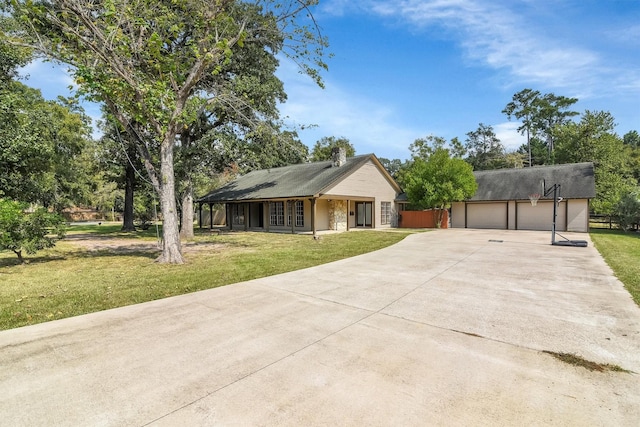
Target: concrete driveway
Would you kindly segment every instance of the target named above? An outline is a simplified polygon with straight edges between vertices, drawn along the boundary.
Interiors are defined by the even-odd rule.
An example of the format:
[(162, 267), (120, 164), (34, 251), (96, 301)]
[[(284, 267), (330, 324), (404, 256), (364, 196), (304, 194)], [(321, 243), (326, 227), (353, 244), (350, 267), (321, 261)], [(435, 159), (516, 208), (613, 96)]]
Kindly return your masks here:
[[(514, 425), (639, 426), (640, 411), (640, 311), (594, 248), (551, 247), (548, 232), (457, 230), (442, 230), (410, 236), (397, 245), (377, 252), (313, 268), (173, 298), (7, 331), (0, 332), (0, 424), (9, 426), (56, 425), (116, 426), (311, 425)], [(574, 353), (593, 362), (616, 365), (635, 372), (596, 372), (561, 362), (544, 351)], [(568, 235), (587, 240), (588, 235)]]

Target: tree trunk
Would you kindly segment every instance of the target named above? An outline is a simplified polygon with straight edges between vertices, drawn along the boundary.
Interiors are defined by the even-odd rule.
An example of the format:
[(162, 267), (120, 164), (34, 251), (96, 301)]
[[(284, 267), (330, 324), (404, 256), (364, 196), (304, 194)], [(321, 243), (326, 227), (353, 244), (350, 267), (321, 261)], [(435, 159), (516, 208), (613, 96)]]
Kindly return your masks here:
[(14, 252), (17, 256), (20, 263), (23, 264), (24, 262), (23, 256), (22, 255), (22, 251), (20, 250), (14, 250)]
[(438, 229), (442, 228), (442, 224), (444, 213), (444, 205), (434, 209), (436, 210), (435, 222), (437, 224), (435, 224)]
[(170, 143), (163, 142), (161, 149), (160, 182), (158, 183), (163, 225), (162, 229), (163, 233), (163, 249), (162, 254), (156, 261), (161, 263), (180, 264), (184, 264), (184, 259), (181, 252), (181, 248), (175, 190), (175, 183), (173, 151), (173, 142), (171, 137)]
[(529, 167), (532, 167), (532, 154), (531, 149), (530, 132), (528, 126), (527, 129), (527, 139), (528, 153)]
[(191, 180), (189, 180), (186, 188), (182, 196), (182, 211), (180, 235), (181, 239), (194, 239), (194, 223), (193, 216), (194, 218), (193, 201), (193, 186)]
[(124, 211), (122, 231), (135, 231), (134, 218), (134, 195), (135, 175), (135, 171), (132, 165), (127, 161), (125, 169), (125, 188)]

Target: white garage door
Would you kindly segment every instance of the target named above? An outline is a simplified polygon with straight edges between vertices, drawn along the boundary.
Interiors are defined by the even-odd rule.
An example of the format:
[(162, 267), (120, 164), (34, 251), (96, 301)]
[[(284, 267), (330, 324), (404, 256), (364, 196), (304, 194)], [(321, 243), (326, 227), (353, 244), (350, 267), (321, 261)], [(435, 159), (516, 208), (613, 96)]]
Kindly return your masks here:
[[(550, 201), (538, 201), (537, 206), (533, 206), (528, 202), (518, 202), (517, 207), (517, 229), (524, 230), (551, 230), (553, 219), (553, 203)], [(556, 226), (556, 231), (564, 231), (566, 228), (566, 202), (561, 202), (558, 207), (557, 211)]]
[(466, 207), (467, 209), (467, 228), (496, 229), (507, 229), (507, 220), (508, 204), (505, 202), (497, 202), (493, 203), (468, 203)]

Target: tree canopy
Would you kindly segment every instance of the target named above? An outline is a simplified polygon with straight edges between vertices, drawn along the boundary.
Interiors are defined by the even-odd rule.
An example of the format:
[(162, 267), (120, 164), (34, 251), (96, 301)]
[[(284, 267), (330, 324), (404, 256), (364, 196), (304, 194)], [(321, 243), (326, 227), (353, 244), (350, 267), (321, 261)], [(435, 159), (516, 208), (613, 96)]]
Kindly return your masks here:
[[(403, 181), (410, 205), (417, 209), (436, 208), (442, 210), (448, 208), (452, 202), (463, 200), (472, 196), (478, 188), (471, 165), (460, 158), (452, 157), (449, 149), (444, 148), (440, 138), (435, 144), (429, 147), (429, 155), (425, 157), (415, 157), (403, 176)], [(441, 212), (436, 221), (439, 226), (442, 219)]]
[(337, 147), (340, 148), (344, 148), (346, 153), (346, 157), (355, 157), (356, 151), (354, 147), (347, 138), (343, 137), (337, 138), (333, 136), (328, 137), (324, 137), (317, 141), (311, 151), (310, 161), (315, 162), (329, 160), (331, 160), (332, 149)]
[(539, 91), (530, 89), (523, 89), (523, 90), (513, 95), (512, 101), (510, 101), (502, 111), (511, 120), (512, 116), (521, 121), (521, 125), (517, 129), (519, 133), (526, 135), (527, 139), (527, 146), (528, 162), (529, 166), (533, 165), (533, 159), (531, 145), (531, 137), (534, 127), (534, 116), (536, 111), (535, 100), (539, 97), (540, 93)]
[(91, 186), (86, 167), (81, 158), (90, 138), (89, 120), (74, 100), (60, 98), (56, 101), (45, 101), (39, 90), (31, 88), (17, 81), (9, 80), (0, 89), (0, 171), (0, 195), (16, 200), (50, 206), (58, 211), (73, 204), (87, 201)]
[(495, 134), (491, 126), (480, 123), (476, 131), (468, 132), (465, 147), (467, 151), (466, 161), (473, 167), (473, 170), (485, 170), (498, 169), (508, 167), (505, 148)]
[(596, 197), (592, 202), (591, 207), (596, 213), (605, 214), (612, 214), (622, 195), (636, 186), (637, 182), (634, 178), (626, 156), (622, 139), (614, 133), (615, 124), (613, 116), (609, 112), (599, 111), (595, 112), (587, 111), (581, 116), (580, 123), (570, 122), (556, 128), (554, 134), (557, 143), (556, 156), (556, 162), (561, 163), (594, 162), (596, 186)]
[(326, 40), (320, 35), (309, 10), (317, 0), (286, 0), (275, 2), (259, 0), (248, 2), (228, 0), (166, 0), (154, 1), (144, 0), (95, 2), (91, 0), (56, 0), (33, 3), (27, 0), (17, 0), (12, 3), (12, 11), (22, 25), (23, 32), (19, 35), (38, 51), (70, 66), (82, 94), (91, 99), (105, 103), (111, 115), (132, 135), (153, 186), (159, 196), (163, 218), (163, 251), (160, 262), (183, 263), (178, 229), (176, 197), (175, 149), (179, 134), (198, 120), (203, 107), (224, 106), (239, 113), (256, 109), (224, 75), (223, 70), (238, 49), (247, 44), (256, 44), (273, 53), (281, 52), (296, 61), (305, 73), (320, 82), (318, 71), (327, 67), (321, 60)]
[[(514, 117), (522, 121), (517, 130), (522, 134), (527, 136), (527, 143), (525, 151), (528, 155), (528, 165), (555, 163), (553, 157), (555, 149), (554, 136), (553, 132), (556, 127), (567, 123), (571, 117), (578, 115), (575, 111), (570, 110), (571, 106), (577, 102), (578, 98), (570, 98), (549, 93), (542, 95), (538, 90), (525, 89), (513, 95), (512, 101), (508, 103), (502, 111), (510, 119)], [(544, 156), (537, 148), (541, 145), (545, 146), (546, 152)], [(534, 147), (534, 142), (538, 147)]]

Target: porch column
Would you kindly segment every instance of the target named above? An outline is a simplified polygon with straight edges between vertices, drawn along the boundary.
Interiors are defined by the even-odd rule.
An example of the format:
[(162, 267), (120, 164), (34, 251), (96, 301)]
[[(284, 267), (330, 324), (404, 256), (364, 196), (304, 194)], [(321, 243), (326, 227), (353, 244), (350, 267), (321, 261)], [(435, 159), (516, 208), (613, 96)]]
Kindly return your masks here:
[(269, 225), (270, 227), (270, 206), (271, 206), (270, 202), (264, 202), (265, 207), (264, 210), (264, 222), (266, 233), (270, 231)]
[(248, 203), (244, 203), (246, 204), (243, 204), (244, 225), (244, 231), (248, 231), (249, 223), (250, 211), (249, 213), (250, 208), (250, 204)]
[(316, 199), (315, 197), (311, 199), (310, 198), (311, 204), (311, 220), (312, 232), (314, 239), (317, 239), (316, 218)]
[(231, 215), (231, 204), (227, 203), (226, 205), (225, 203), (225, 210), (226, 224), (230, 231), (233, 230), (233, 219)]
[(346, 216), (346, 230), (349, 231), (350, 229), (350, 207), (350, 201), (351, 200), (347, 199), (347, 206), (346, 211), (347, 209)]
[(376, 210), (376, 201), (374, 198), (372, 205), (372, 228), (375, 229), (376, 227), (376, 214), (375, 216)]
[(213, 203), (209, 203), (208, 205), (209, 207), (210, 225), (210, 230), (214, 229), (213, 228)]
[(199, 225), (199, 229), (202, 229), (202, 203), (198, 203), (198, 212), (199, 214), (198, 219)]

